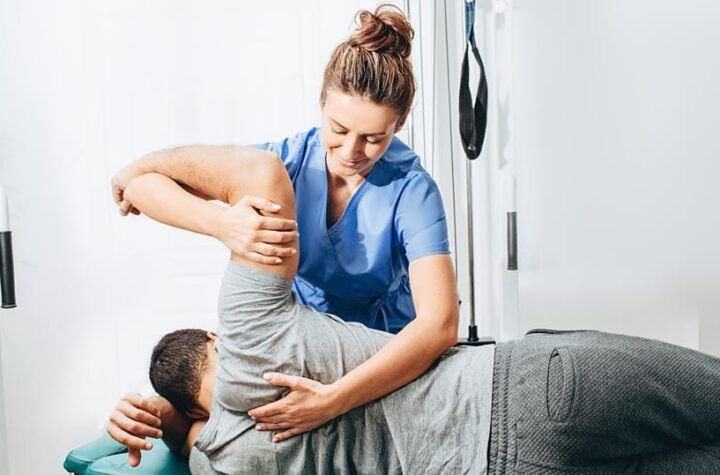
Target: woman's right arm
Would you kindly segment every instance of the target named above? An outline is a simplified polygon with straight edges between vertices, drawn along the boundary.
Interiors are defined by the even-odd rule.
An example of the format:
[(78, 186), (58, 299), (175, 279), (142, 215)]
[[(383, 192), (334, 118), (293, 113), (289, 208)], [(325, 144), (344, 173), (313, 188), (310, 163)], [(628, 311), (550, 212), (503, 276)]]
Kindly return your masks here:
[[(236, 253), (257, 262), (268, 264), (277, 264), (281, 262), (280, 258), (290, 256), (288, 248), (277, 245), (293, 241), (297, 237), (296, 221), (262, 216), (259, 211), (271, 213), (279, 210), (274, 203), (258, 197), (246, 196), (234, 206), (221, 212), (218, 207), (206, 201), (210, 198), (228, 203), (227, 192), (240, 176), (244, 180), (252, 180), (253, 176), (261, 174), (270, 161), (279, 159), (275, 154), (249, 147), (223, 146), (190, 146), (153, 152), (123, 168), (112, 179), (113, 196), (122, 216), (132, 212), (137, 214), (126, 192), (132, 181), (136, 182), (133, 192), (136, 200), (141, 199), (147, 209), (161, 210), (167, 224), (195, 232), (215, 237)], [(152, 187), (146, 179), (143, 186), (137, 186), (142, 180), (134, 179), (154, 173), (162, 174), (176, 181), (188, 191), (183, 200), (171, 199), (162, 187)]]

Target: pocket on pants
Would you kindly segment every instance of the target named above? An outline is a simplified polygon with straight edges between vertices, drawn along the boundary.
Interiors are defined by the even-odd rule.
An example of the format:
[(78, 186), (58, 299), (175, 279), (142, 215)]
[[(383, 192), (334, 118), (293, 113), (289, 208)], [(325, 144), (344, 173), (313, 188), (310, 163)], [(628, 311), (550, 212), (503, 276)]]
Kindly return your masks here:
[(575, 399), (575, 371), (572, 357), (569, 351), (565, 348), (556, 348), (551, 353), (548, 364), (546, 394), (548, 417), (551, 421), (560, 422), (564, 422), (570, 417), (573, 407)]

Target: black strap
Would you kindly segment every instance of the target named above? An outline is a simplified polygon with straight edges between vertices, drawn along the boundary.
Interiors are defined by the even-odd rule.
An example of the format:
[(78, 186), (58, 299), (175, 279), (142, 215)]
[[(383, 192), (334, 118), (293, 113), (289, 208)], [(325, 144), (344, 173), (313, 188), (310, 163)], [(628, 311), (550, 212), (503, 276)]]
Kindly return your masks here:
[[(468, 159), (476, 159), (480, 154), (484, 143), (487, 121), (487, 109), (488, 91), (485, 71), (483, 63), (475, 42), (474, 27), (475, 1), (465, 1), (466, 25), (466, 36), (465, 49), (461, 72), (461, 77), (459, 98), (460, 132), (462, 144)], [(474, 106), (469, 85), (469, 72), (468, 49), (472, 50), (473, 55), (479, 67), (480, 76)]]

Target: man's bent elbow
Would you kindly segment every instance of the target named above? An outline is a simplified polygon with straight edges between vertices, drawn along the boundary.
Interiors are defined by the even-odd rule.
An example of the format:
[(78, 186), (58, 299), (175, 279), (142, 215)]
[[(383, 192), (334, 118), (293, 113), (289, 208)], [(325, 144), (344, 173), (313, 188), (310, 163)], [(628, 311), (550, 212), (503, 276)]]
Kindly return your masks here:
[(274, 153), (262, 151), (258, 151), (259, 153), (253, 163), (252, 172), (252, 183), (249, 189), (253, 190), (247, 194), (253, 194), (279, 203), (277, 204), (286, 204), (293, 199), (292, 184), (282, 161), (278, 155)]

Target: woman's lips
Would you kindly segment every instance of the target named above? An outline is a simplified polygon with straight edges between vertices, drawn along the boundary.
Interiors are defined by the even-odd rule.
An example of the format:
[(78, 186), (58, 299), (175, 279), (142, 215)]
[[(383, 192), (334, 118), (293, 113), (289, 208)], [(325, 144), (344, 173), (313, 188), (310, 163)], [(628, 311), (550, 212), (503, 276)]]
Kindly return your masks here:
[(368, 159), (364, 159), (353, 161), (349, 161), (339, 158), (339, 162), (344, 166), (350, 168), (357, 168), (359, 164), (363, 164), (363, 163), (367, 162)]

